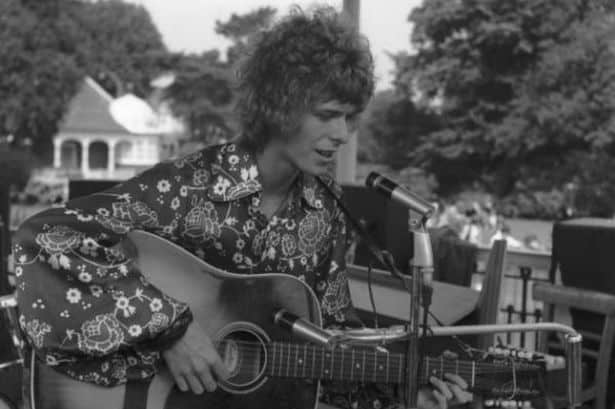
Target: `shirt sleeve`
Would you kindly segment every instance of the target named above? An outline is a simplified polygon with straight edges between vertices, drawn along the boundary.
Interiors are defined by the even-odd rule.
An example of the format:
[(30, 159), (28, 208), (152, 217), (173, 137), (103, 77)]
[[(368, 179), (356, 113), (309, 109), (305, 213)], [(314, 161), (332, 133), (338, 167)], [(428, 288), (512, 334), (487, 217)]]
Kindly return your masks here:
[(361, 327), (363, 325), (352, 303), (349, 286), (346, 264), (346, 254), (348, 241), (345, 216), (336, 205), (331, 232), (332, 237), (331, 244), (330, 261), (324, 265), (328, 268), (327, 275), (327, 288), (322, 300), (321, 305), (324, 321), (324, 327), (328, 328), (351, 327)]
[(15, 270), (21, 327), (37, 354), (49, 363), (54, 364), (81, 356), (106, 356), (121, 350), (137, 348), (140, 343), (165, 345), (181, 336), (192, 318), (187, 305), (166, 295), (146, 281), (135, 265), (135, 260), (117, 244), (133, 229), (141, 229), (168, 237), (174, 236), (181, 208), (175, 207), (183, 175), (172, 163), (163, 163), (109, 190), (69, 201), (65, 207), (48, 209), (30, 218), (21, 225), (14, 237)]

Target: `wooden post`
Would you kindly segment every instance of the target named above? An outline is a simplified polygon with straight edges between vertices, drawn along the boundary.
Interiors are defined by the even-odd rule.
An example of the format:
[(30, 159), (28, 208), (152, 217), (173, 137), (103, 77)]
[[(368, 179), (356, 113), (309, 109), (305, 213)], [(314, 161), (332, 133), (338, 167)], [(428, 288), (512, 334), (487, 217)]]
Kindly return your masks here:
[[(358, 132), (356, 130), (350, 137), (348, 142), (338, 150), (336, 165), (336, 180), (340, 183), (355, 183), (356, 173), (357, 153), (358, 145), (357, 136)], [(358, 31), (360, 28), (360, 0), (343, 0), (343, 12), (349, 16), (350, 20)]]

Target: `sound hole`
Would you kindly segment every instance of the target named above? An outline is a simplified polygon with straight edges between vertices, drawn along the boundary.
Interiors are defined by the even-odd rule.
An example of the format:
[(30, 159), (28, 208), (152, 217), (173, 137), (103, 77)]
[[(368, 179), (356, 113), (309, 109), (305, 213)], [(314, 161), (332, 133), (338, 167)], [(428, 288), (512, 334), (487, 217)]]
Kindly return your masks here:
[(257, 334), (247, 330), (238, 330), (227, 334), (219, 344), (218, 349), (225, 365), (228, 369), (231, 375), (224, 383), (226, 387), (235, 390), (249, 387), (255, 383), (262, 375), (266, 366), (267, 355), (265, 345), (263, 341)]

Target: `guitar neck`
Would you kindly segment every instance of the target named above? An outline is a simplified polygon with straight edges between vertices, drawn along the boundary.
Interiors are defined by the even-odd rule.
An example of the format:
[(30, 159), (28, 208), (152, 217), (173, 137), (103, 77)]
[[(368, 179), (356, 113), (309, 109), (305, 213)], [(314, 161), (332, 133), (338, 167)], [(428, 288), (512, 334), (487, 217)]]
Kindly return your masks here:
[[(279, 377), (385, 383), (399, 384), (405, 382), (405, 355), (398, 353), (386, 353), (368, 349), (338, 348), (331, 350), (310, 344), (272, 342), (267, 348), (269, 366), (265, 369), (268, 376)], [(493, 379), (496, 375), (513, 371), (520, 375), (527, 371), (535, 370), (531, 364), (515, 363), (513, 370), (507, 360), (500, 363), (490, 363), (443, 358), (424, 357), (419, 372), (419, 383), (426, 384), (431, 376), (442, 377), (444, 373), (456, 374), (467, 380), (470, 390), (483, 389), (492, 389)]]

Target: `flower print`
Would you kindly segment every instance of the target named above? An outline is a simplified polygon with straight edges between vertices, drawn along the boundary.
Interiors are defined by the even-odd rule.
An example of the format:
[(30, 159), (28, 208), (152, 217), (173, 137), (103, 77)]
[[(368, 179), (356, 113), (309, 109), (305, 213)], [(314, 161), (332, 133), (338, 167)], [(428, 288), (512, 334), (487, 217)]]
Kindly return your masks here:
[(204, 169), (197, 169), (193, 174), (193, 184), (197, 186), (202, 186), (206, 185), (209, 182), (210, 178), (210, 174), (208, 170)]
[(156, 334), (166, 329), (170, 321), (169, 317), (165, 314), (160, 312), (155, 312), (152, 316), (150, 323), (149, 324), (151, 334)]
[(178, 197), (174, 197), (172, 200), (170, 205), (171, 209), (176, 210), (178, 209), (180, 205), (180, 201)]
[(239, 238), (236, 241), (236, 248), (240, 250), (242, 250), (245, 246), (245, 241), (243, 239)]
[(96, 257), (99, 246), (97, 242), (93, 239), (89, 237), (86, 237), (83, 241), (81, 246), (80, 249), (81, 253), (94, 257)]
[(93, 220), (94, 217), (91, 215), (77, 214), (77, 217), (78, 221), (84, 222), (88, 222), (92, 220)]
[(20, 277), (23, 273), (23, 267), (19, 266), (14, 268), (14, 273), (16, 277)]
[(306, 255), (310, 255), (319, 250), (326, 244), (325, 236), (327, 225), (325, 218), (325, 212), (319, 212), (310, 212), (303, 218), (299, 224), (297, 235), (299, 239), (298, 247), (301, 252)]
[(186, 197), (188, 193), (188, 187), (184, 185), (180, 187), (180, 191), (179, 192), (181, 197)]
[(136, 325), (133, 325), (129, 326), (128, 331), (129, 335), (133, 337), (137, 337), (142, 334), (142, 330), (141, 326), (134, 324)]
[(93, 320), (85, 321), (82, 325), (80, 334), (78, 341), (78, 348), (84, 352), (95, 355), (105, 355), (112, 351), (117, 350), (124, 340), (124, 335), (119, 322), (113, 314), (102, 314), (96, 316)]
[(79, 281), (86, 283), (90, 282), (92, 279), (92, 278), (91, 274), (85, 271), (81, 271), (78, 276)]
[(81, 293), (79, 289), (73, 288), (69, 288), (67, 292), (66, 293), (66, 298), (69, 303), (74, 304), (78, 303), (81, 299)]
[(285, 219), (284, 224), (284, 226), (287, 230), (291, 231), (295, 229), (296, 227), (296, 223), (294, 219)]
[(237, 264), (239, 264), (241, 263), (243, 259), (243, 255), (241, 253), (237, 252), (233, 255), (233, 262)]
[(99, 297), (103, 294), (103, 288), (99, 285), (91, 285), (89, 288), (90, 292), (93, 296), (98, 298)]
[(157, 186), (158, 191), (162, 193), (166, 193), (170, 191), (171, 187), (171, 185), (169, 181), (165, 179), (162, 179), (158, 181)]
[(44, 322), (40, 322), (36, 319), (33, 320), (25, 323), (26, 324), (21, 326), (25, 328), (25, 332), (27, 333), (30, 340), (37, 348), (41, 348), (44, 343), (44, 335), (51, 332), (51, 326)]
[(163, 306), (162, 300), (158, 298), (153, 298), (155, 299), (152, 299), (149, 305), (150, 310), (153, 312), (158, 312), (162, 310)]
[(104, 208), (98, 208), (97, 210), (97, 214), (104, 217), (108, 217), (110, 215), (110, 211), (108, 209)]
[(228, 157), (228, 161), (231, 166), (234, 166), (238, 164), (240, 160), (238, 155), (231, 155)]
[(261, 255), (264, 249), (266, 231), (262, 231), (255, 235), (255, 236), (252, 241), (252, 253), (256, 255)]
[(275, 231), (272, 231), (268, 234), (265, 246), (268, 247), (273, 247), (277, 246), (280, 242), (280, 237), (279, 233)]
[(227, 152), (229, 152), (231, 153), (236, 151), (236, 145), (231, 143), (232, 144), (228, 144), (226, 147)]
[(65, 253), (78, 247), (81, 242), (83, 234), (76, 231), (66, 226), (59, 225), (61, 226), (54, 226), (46, 232), (37, 234), (35, 238), (36, 243), (50, 254), (58, 254)]
[(130, 305), (130, 301), (127, 297), (123, 296), (121, 296), (116, 299), (116, 308), (120, 310), (122, 310), (124, 317), (126, 318), (132, 315), (136, 312), (136, 307)]
[(184, 219), (184, 234), (193, 239), (206, 240), (212, 240), (218, 238), (221, 233), (221, 227), (218, 218), (218, 214), (212, 202), (206, 202), (204, 203), (200, 203), (190, 210)]
[(231, 181), (219, 175), (216, 184), (213, 186), (213, 190), (216, 195), (224, 196), (227, 190), (230, 186), (231, 185)]
[(130, 357), (127, 357), (127, 362), (129, 366), (136, 366), (138, 363), (138, 359), (132, 356), (128, 356)]
[(339, 271), (333, 278), (328, 281), (328, 285), (325, 293), (323, 296), (321, 303), (323, 312), (328, 315), (334, 316), (337, 321), (344, 321), (343, 310), (350, 305), (350, 295), (348, 289), (346, 271)]
[(127, 275), (129, 270), (128, 269), (127, 265), (125, 263), (120, 265), (119, 264), (118, 271), (124, 276), (126, 276)]
[(268, 258), (272, 260), (274, 260), (276, 256), (276, 252), (275, 248), (272, 247), (268, 249), (267, 254)]

